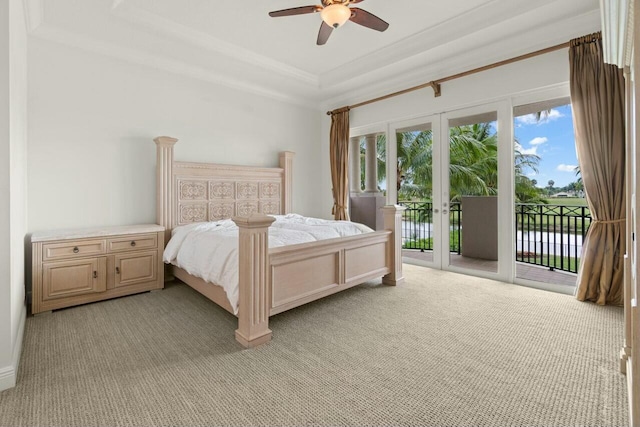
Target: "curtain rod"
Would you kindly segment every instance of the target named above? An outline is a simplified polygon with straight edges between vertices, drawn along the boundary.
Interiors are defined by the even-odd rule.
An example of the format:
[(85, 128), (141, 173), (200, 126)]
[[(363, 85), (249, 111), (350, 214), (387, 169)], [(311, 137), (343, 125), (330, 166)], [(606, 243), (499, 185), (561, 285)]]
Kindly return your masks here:
[(328, 111), (327, 115), (333, 114), (331, 113), (352, 109), (387, 99), (407, 93), (428, 87), (432, 87), (434, 91), (434, 96), (438, 98), (441, 94), (440, 84), (449, 81), (484, 71), (530, 58), (569, 47), (571, 42), (567, 42), (536, 51), (511, 58), (463, 72), (446, 77), (406, 89), (389, 94), (365, 101), (349, 106), (340, 108), (332, 111)]

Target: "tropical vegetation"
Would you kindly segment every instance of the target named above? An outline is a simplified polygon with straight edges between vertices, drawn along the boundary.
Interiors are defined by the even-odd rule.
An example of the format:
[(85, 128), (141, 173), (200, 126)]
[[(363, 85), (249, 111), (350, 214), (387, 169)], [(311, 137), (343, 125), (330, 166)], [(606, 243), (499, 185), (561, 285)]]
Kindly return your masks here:
[[(498, 187), (497, 136), (493, 122), (451, 127), (449, 142), (449, 173), (451, 201), (459, 201), (462, 195), (477, 196), (496, 195)], [(427, 200), (431, 198), (433, 183), (433, 135), (432, 130), (397, 132), (397, 187), (399, 200)], [(546, 203), (543, 190), (535, 186), (536, 182), (526, 177), (529, 171), (537, 172), (540, 157), (534, 154), (523, 153), (520, 145), (514, 140), (515, 154), (515, 179), (516, 203)], [(378, 182), (385, 180), (386, 141), (384, 135), (379, 135), (377, 140)], [(362, 153), (362, 162), (364, 162), (364, 150)]]

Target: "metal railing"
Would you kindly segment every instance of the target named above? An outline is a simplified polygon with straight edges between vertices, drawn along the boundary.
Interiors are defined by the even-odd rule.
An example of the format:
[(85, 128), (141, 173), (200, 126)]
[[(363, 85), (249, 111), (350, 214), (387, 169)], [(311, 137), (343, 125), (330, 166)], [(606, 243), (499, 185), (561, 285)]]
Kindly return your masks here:
[(516, 204), (516, 219), (515, 223), (516, 231), (516, 261), (547, 267), (551, 270), (555, 269), (577, 273), (584, 238), (591, 223), (591, 216), (588, 206), (571, 206), (536, 204)]
[[(403, 249), (428, 250), (433, 250), (433, 207), (432, 202), (419, 202), (401, 201), (398, 203), (407, 209), (403, 212), (402, 229)], [(460, 254), (461, 252), (461, 207), (459, 202), (452, 202), (449, 209), (450, 245), (450, 252)]]
[[(578, 271), (582, 243), (591, 222), (590, 210), (584, 206), (567, 206), (544, 204), (515, 204), (516, 219), (515, 223), (516, 261), (574, 273)], [(434, 237), (433, 220), (433, 206), (431, 202), (418, 202), (402, 201), (398, 203), (407, 209), (403, 212), (402, 231), (403, 249), (426, 251), (433, 250)], [(461, 224), (462, 212), (460, 203), (452, 202), (450, 206), (449, 219), (450, 252), (460, 254), (462, 245)]]

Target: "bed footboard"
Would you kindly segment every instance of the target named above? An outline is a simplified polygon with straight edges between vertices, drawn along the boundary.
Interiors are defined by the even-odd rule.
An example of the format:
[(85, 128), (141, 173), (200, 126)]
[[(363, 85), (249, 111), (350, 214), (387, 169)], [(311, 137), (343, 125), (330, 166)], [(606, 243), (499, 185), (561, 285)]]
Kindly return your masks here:
[(272, 248), (269, 253), (270, 276), (272, 284), (271, 297), (271, 315), (277, 314), (373, 279), (379, 278), (390, 273), (388, 248), (392, 232), (386, 230), (367, 234), (282, 247)]
[(239, 228), (239, 298), (237, 340), (245, 347), (253, 347), (270, 341), (272, 333), (268, 326), (268, 317), (381, 276), (385, 285), (397, 285), (403, 283), (401, 248), (401, 223), (403, 207), (393, 205), (384, 207), (385, 230), (361, 235), (268, 249), (268, 229), (275, 218), (264, 215), (232, 218)]

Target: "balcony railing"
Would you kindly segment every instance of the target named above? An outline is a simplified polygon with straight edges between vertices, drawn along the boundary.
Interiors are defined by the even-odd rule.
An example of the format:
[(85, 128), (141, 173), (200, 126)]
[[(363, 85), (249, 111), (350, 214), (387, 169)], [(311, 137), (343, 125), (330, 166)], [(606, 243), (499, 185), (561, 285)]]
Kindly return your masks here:
[(583, 241), (591, 221), (590, 209), (585, 206), (570, 206), (535, 204), (516, 204), (516, 261), (547, 267), (552, 270), (556, 269), (576, 273), (578, 270)]
[[(578, 271), (580, 255), (583, 241), (591, 221), (590, 211), (587, 207), (538, 204), (516, 204), (515, 211), (516, 261), (574, 273)], [(415, 202), (403, 201), (398, 203), (405, 207), (402, 226), (403, 236), (403, 249), (426, 251), (432, 251), (434, 238), (433, 219), (433, 206), (431, 202)], [(462, 212), (460, 203), (452, 202), (449, 208), (449, 248), (451, 253), (460, 254), (462, 245), (461, 232), (461, 224)]]
[[(403, 249), (414, 249), (423, 251), (428, 250), (433, 250), (433, 207), (432, 202), (416, 202), (402, 201), (398, 203), (406, 208), (403, 214), (402, 230), (403, 232)], [(452, 202), (449, 209), (450, 245), (450, 252), (460, 254), (461, 250), (461, 206), (459, 202)]]

